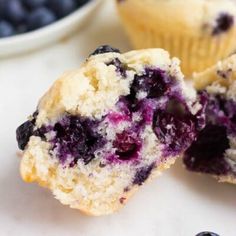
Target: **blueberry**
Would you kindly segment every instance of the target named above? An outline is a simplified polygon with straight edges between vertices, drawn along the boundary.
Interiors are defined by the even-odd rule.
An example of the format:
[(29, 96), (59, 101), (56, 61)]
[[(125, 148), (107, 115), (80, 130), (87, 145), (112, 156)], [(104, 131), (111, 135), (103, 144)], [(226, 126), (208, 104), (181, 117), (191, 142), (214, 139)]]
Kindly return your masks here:
[(90, 56), (100, 54), (108, 53), (113, 52), (120, 53), (120, 50), (112, 47), (108, 45), (103, 45), (99, 47), (91, 54), (90, 55)]
[(90, 1), (91, 0), (76, 0), (76, 1), (78, 5), (78, 7), (79, 7)]
[(116, 72), (120, 74), (122, 77), (126, 77), (127, 75), (126, 73), (128, 66), (120, 61), (118, 58), (116, 58), (114, 59), (108, 63), (107, 62), (107, 66), (112, 65), (114, 65), (116, 68)]
[(25, 5), (26, 6), (30, 9), (34, 9), (42, 6), (46, 4), (45, 3), (48, 1), (46, 0), (23, 0), (23, 2)]
[(195, 125), (193, 121), (187, 117), (179, 117), (178, 113), (172, 114), (166, 111), (157, 110), (155, 113), (153, 121), (153, 129), (156, 135), (160, 142), (166, 146), (166, 150), (167, 155), (171, 153), (172, 155), (176, 155), (187, 149), (190, 145), (194, 139), (196, 134), (195, 127)]
[(213, 30), (213, 35), (217, 35), (228, 31), (233, 25), (234, 23), (234, 18), (233, 16), (228, 14), (229, 13), (221, 13), (217, 19), (216, 20), (216, 25), (214, 29)]
[(143, 167), (139, 169), (136, 173), (134, 177), (133, 184), (142, 185), (148, 178), (150, 176), (151, 172), (155, 166), (156, 165), (152, 164), (149, 166)]
[(24, 150), (31, 136), (33, 135), (34, 125), (32, 121), (26, 121), (26, 122), (22, 124), (22, 125), (17, 128), (16, 133), (16, 138), (18, 143), (18, 147), (22, 150)]
[(138, 153), (140, 149), (140, 141), (137, 140), (137, 138), (132, 137), (132, 135), (128, 132), (125, 131), (121, 133), (116, 135), (116, 138), (114, 142), (113, 143), (114, 148), (116, 148), (116, 154), (120, 160), (128, 160), (135, 159), (138, 155)]
[(56, 17), (53, 12), (48, 9), (44, 7), (40, 7), (30, 13), (27, 20), (27, 24), (28, 30), (35, 30), (39, 28), (43, 27), (52, 23), (56, 21)]
[(78, 159), (82, 159), (86, 165), (95, 158), (94, 153), (96, 150), (102, 148), (105, 142), (101, 135), (95, 132), (94, 131), (97, 126), (98, 121), (91, 120), (77, 116), (65, 116), (61, 121), (57, 122), (53, 128), (53, 130), (56, 134), (55, 138), (51, 141), (53, 145), (53, 149), (57, 149), (57, 155), (61, 163), (65, 163), (68, 157), (73, 157), (72, 162), (71, 160), (70, 166), (73, 167), (77, 163)]
[(22, 1), (16, 0), (7, 0), (9, 1), (5, 1), (4, 6), (4, 15), (7, 20), (12, 23), (16, 24), (20, 23), (25, 20), (25, 18), (27, 14), (26, 10), (21, 2)]
[(135, 75), (134, 81), (133, 82), (131, 86), (131, 96), (135, 97), (137, 93), (144, 92), (147, 94), (147, 98), (157, 98), (164, 95), (168, 90), (168, 82), (170, 86), (171, 85), (168, 80), (169, 80), (168, 77), (165, 72), (159, 69), (148, 69), (148, 67), (143, 75)]
[(31, 135), (40, 137), (42, 140), (46, 140), (46, 134), (49, 132), (54, 131), (55, 135), (52, 139), (48, 140), (52, 146), (52, 150), (55, 151), (57, 157), (62, 164), (65, 164), (66, 161), (69, 161), (69, 166), (72, 167), (76, 164), (79, 159), (83, 160), (84, 164), (87, 164), (95, 158), (94, 152), (104, 146), (106, 142), (104, 138), (99, 134), (95, 131), (99, 123), (99, 120), (92, 120), (78, 116), (70, 116), (72, 115), (65, 116), (53, 126), (43, 126), (38, 129), (34, 130), (34, 126), (37, 114), (39, 114), (36, 111), (33, 115), (33, 120), (26, 122), (20, 126), (17, 130), (17, 139), (19, 148), (23, 150), (27, 144)]
[(51, 10), (54, 11), (57, 16), (57, 17), (61, 18), (68, 15), (69, 14), (77, 9), (77, 5), (75, 1), (76, 0), (48, 0), (48, 5)]
[(15, 32), (14, 27), (8, 22), (3, 20), (1, 21), (0, 22), (0, 38), (7, 37), (14, 35)]
[(196, 235), (197, 236), (220, 236), (218, 234), (211, 232), (202, 232)]
[(228, 170), (228, 166), (224, 159), (224, 154), (225, 150), (229, 148), (229, 141), (227, 135), (226, 127), (219, 125), (215, 125), (209, 124), (199, 133), (197, 140), (193, 142), (190, 148), (185, 152), (184, 162), (188, 169), (192, 171), (200, 172), (217, 175), (227, 174)]

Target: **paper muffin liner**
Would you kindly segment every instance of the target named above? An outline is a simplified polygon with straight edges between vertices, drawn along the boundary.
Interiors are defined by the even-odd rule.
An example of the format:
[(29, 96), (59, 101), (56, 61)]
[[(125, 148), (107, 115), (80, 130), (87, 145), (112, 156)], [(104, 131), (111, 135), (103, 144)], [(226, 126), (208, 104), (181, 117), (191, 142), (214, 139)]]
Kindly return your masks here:
[(157, 29), (149, 28), (148, 25), (140, 25), (135, 21), (127, 19), (123, 19), (123, 23), (125, 27), (131, 42), (136, 49), (151, 48), (162, 48), (169, 51), (170, 55), (177, 57), (181, 60), (181, 68), (183, 72), (186, 76), (190, 76), (194, 72), (200, 72), (213, 65), (218, 61), (228, 56), (233, 53), (236, 49), (236, 28), (234, 27), (229, 31), (220, 35), (208, 35), (196, 37), (192, 36), (186, 35), (179, 33), (179, 35), (174, 32), (172, 33)]

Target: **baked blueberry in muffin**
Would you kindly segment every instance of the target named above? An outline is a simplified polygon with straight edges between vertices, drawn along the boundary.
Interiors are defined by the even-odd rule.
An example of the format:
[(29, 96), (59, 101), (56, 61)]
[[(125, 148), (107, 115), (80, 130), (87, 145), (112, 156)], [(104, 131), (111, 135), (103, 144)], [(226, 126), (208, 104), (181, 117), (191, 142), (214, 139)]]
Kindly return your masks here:
[(49, 25), (71, 14), (90, 1), (91, 0), (0, 0), (0, 39), (3, 38), (21, 34), (40, 29)]
[(221, 34), (230, 30), (233, 26), (235, 22), (233, 21), (235, 21), (233, 16), (227, 13), (220, 13), (215, 22), (215, 26), (213, 28), (213, 32), (212, 30), (213, 35), (217, 35)]
[(236, 56), (234, 55), (202, 73), (196, 75), (195, 78), (196, 85), (200, 93), (205, 92), (207, 102), (206, 111), (206, 127), (200, 132), (198, 137), (186, 152), (184, 159), (184, 162), (188, 170), (209, 174), (217, 177), (220, 181), (225, 182), (236, 183), (236, 79)]
[(203, 96), (197, 97), (195, 91), (184, 83), (178, 59), (170, 59), (166, 51), (159, 49), (153, 49), (134, 51), (122, 54), (116, 49), (106, 46), (102, 46), (92, 54), (79, 69), (64, 74), (41, 99), (35, 113), (22, 125), (17, 130), (17, 137), (19, 148), (23, 150), (23, 157), (21, 163), (21, 176), (27, 182), (37, 182), (41, 185), (49, 188), (58, 200), (67, 205), (92, 215), (100, 215), (112, 213), (122, 207), (131, 195), (143, 184), (149, 179), (153, 178), (169, 167), (190, 145), (200, 130), (204, 127), (205, 121), (204, 111), (205, 107)]

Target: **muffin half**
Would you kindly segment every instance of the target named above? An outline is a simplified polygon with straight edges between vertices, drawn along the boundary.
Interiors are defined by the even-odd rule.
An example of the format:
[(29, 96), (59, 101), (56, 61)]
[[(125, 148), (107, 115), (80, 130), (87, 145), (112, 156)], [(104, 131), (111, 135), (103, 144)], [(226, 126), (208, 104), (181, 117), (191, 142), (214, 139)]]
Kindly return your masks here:
[(78, 70), (72, 71), (63, 75), (40, 100), (37, 110), (29, 119), (17, 129), (17, 138), (19, 146), (23, 151), (23, 157), (21, 163), (21, 176), (27, 182), (36, 181), (41, 185), (49, 188), (58, 200), (67, 205), (92, 215), (102, 215), (112, 213), (122, 207), (126, 202), (142, 184), (158, 175), (175, 162), (176, 158), (182, 155), (196, 137), (197, 133), (203, 128), (205, 119), (203, 111), (202, 99), (198, 100), (194, 90), (185, 86), (178, 59), (170, 59), (166, 51), (159, 49), (133, 51), (122, 54), (106, 45), (97, 49)]

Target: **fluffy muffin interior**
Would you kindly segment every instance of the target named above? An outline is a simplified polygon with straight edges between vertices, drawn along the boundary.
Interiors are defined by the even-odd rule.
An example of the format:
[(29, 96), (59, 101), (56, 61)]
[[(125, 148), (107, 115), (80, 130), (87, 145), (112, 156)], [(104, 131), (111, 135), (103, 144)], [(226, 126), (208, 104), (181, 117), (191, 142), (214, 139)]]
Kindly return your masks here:
[(204, 101), (200, 95), (198, 100), (195, 92), (185, 85), (176, 59), (171, 60), (165, 51), (158, 49), (135, 51), (124, 54), (113, 52), (102, 53), (98, 50), (94, 55), (90, 56), (81, 69), (67, 74), (57, 81), (45, 96), (41, 99), (37, 111), (22, 125), (17, 130), (17, 138), (19, 146), (24, 152), (21, 167), (21, 173), (24, 180), (29, 181), (36, 181), (52, 190), (55, 196), (63, 203), (82, 210), (94, 215), (107, 214), (119, 209), (139, 185), (143, 184), (149, 177), (153, 177), (173, 163), (175, 159), (185, 151), (190, 145), (204, 125)]

